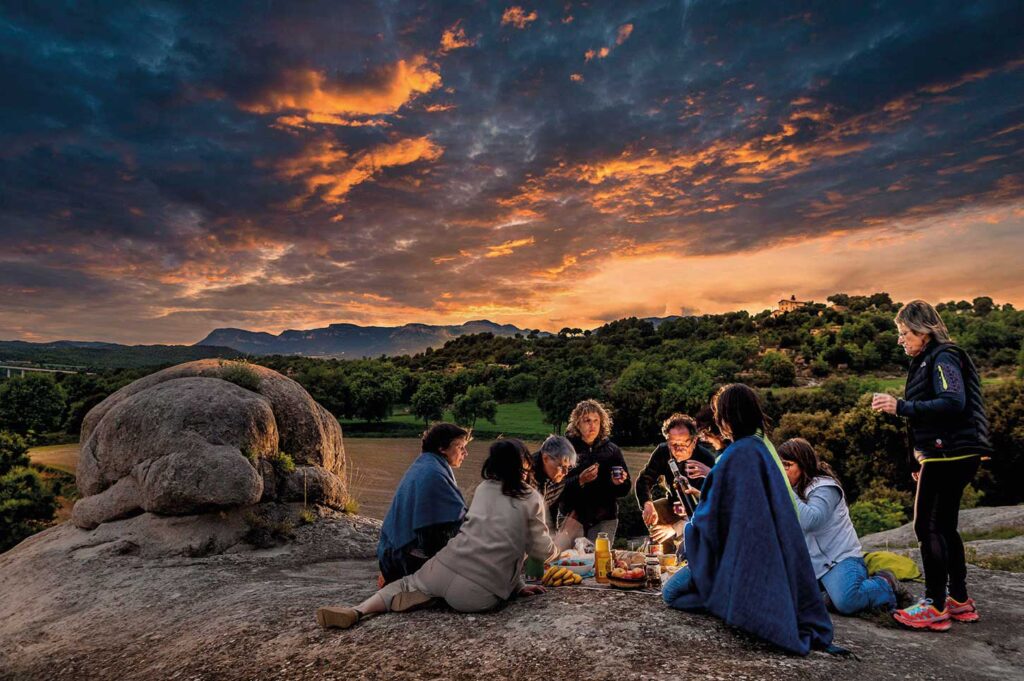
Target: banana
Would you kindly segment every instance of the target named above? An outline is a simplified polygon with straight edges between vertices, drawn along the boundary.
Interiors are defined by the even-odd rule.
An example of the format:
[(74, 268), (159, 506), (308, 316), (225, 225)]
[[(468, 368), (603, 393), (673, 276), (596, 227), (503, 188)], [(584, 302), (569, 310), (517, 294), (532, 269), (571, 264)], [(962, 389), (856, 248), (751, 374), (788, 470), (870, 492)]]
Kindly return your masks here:
[(541, 581), (543, 585), (549, 584), (552, 578), (558, 569), (556, 566), (550, 566), (545, 572), (543, 576)]

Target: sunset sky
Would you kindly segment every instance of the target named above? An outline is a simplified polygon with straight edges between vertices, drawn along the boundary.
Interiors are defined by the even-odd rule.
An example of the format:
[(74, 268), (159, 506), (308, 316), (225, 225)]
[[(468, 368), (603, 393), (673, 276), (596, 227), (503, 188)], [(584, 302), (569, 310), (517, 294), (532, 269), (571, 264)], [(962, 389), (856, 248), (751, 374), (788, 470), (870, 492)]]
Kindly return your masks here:
[(921, 297), (936, 302), (982, 295), (1024, 306), (1024, 6), (1019, 2), (819, 2), (785, 12), (766, 2), (336, 2), (37, 2), (0, 5), (0, 339), (193, 343), (218, 326), (274, 332), (348, 322), (360, 324), (457, 323), (480, 318), (532, 328), (593, 327), (619, 317), (766, 309), (783, 296), (820, 300), (832, 293), (890, 292), (898, 301)]

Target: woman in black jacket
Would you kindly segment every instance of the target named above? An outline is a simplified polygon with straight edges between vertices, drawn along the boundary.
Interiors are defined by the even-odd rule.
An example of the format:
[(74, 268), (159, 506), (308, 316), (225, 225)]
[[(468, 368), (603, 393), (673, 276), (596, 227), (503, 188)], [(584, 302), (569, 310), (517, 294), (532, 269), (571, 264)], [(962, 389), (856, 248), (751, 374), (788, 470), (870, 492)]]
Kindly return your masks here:
[(915, 533), (920, 543), (926, 583), (925, 598), (915, 606), (894, 612), (896, 621), (911, 628), (944, 631), (951, 627), (951, 620), (973, 622), (979, 619), (974, 602), (967, 594), (964, 547), (957, 530), (959, 505), (963, 491), (977, 473), (981, 456), (991, 454), (988, 423), (981, 391), (979, 374), (969, 356), (953, 343), (937, 311), (927, 302), (916, 300), (901, 308), (895, 319), (898, 330), (898, 341), (911, 359), (903, 400), (876, 392), (872, 402), (873, 409), (906, 418), (909, 423), (915, 457), (921, 468), (913, 474), (917, 484), (914, 521)]
[(631, 488), (628, 468), (621, 450), (610, 439), (612, 420), (607, 410), (598, 401), (589, 399), (579, 402), (571, 413), (566, 433), (578, 456), (577, 468), (566, 478), (566, 484), (561, 499), (561, 512), (566, 518), (555, 541), (561, 550), (571, 545), (576, 536), (585, 536), (593, 542), (601, 531), (606, 533), (613, 544), (618, 524), (618, 499), (628, 494)]

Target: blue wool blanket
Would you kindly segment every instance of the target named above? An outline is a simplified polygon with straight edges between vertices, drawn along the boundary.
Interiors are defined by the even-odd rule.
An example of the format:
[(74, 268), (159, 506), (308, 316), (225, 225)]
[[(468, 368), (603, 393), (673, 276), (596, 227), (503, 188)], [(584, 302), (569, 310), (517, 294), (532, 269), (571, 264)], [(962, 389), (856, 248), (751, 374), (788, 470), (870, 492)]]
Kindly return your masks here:
[(456, 522), (463, 519), (467, 511), (465, 500), (456, 482), (452, 468), (442, 456), (424, 451), (413, 463), (402, 477), (382, 526), (377, 552), (379, 560), (384, 560), (386, 555), (404, 549), (416, 539), (416, 531), (433, 525)]
[(766, 444), (758, 437), (744, 437), (727, 448), (707, 477), (702, 490), (702, 497), (690, 523), (685, 526), (685, 548), (691, 581), (685, 591), (668, 604), (680, 610), (706, 610), (732, 625), (766, 640), (787, 651), (806, 656), (811, 649), (827, 649), (833, 638), (832, 624), (822, 599), (792, 500), (789, 485)]

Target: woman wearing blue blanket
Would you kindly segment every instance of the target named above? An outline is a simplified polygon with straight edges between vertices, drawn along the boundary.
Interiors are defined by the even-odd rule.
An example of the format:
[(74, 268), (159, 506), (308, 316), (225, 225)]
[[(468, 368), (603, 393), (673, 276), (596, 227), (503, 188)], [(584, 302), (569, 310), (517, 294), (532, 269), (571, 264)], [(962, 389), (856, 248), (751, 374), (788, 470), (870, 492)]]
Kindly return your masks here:
[(663, 597), (668, 606), (682, 610), (706, 611), (785, 650), (805, 656), (812, 649), (828, 649), (833, 637), (832, 623), (823, 603), (795, 508), (795, 497), (773, 446), (764, 436), (765, 419), (757, 393), (743, 384), (731, 384), (720, 389), (712, 402), (716, 421), (724, 437), (733, 440), (710, 471), (702, 489), (702, 500), (684, 531), (687, 562), (664, 586)]
[(467, 511), (466, 503), (454, 477), (454, 470), (462, 465), (467, 453), (466, 448), (471, 435), (464, 428), (448, 423), (439, 423), (430, 428), (422, 438), (422, 452), (406, 472), (400, 482), (382, 526), (377, 552), (383, 585), (413, 574), (448, 543), (458, 532)]

